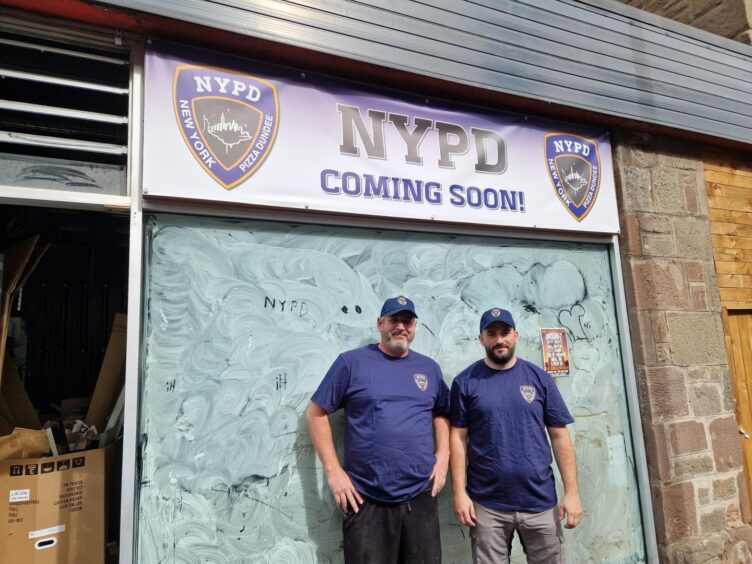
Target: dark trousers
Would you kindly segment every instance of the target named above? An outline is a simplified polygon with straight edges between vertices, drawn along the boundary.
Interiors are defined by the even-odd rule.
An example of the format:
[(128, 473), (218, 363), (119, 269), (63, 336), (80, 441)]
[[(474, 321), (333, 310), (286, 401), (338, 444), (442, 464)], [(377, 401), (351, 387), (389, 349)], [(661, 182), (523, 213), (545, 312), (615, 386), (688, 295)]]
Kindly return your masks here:
[(411, 500), (397, 505), (383, 505), (366, 500), (360, 507), (358, 513), (347, 513), (343, 523), (345, 564), (441, 564), (441, 551), (437, 499), (431, 496), (429, 489)]

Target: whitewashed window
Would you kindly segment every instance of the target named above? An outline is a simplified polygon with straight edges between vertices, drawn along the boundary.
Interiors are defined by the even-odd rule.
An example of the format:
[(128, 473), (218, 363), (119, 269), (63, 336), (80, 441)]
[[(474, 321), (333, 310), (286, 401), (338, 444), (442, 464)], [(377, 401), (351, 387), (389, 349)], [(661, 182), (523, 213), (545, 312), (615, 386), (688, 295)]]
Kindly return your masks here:
[[(415, 301), (420, 321), (412, 348), (438, 360), (448, 384), (459, 371), (485, 354), (477, 340), (479, 313), (495, 305), (511, 309), (520, 330), (519, 356), (542, 365), (540, 328), (564, 327), (570, 346), (570, 375), (556, 381), (576, 421), (570, 428), (578, 456), (579, 480), (585, 515), (580, 527), (567, 532), (568, 563), (646, 561), (608, 249), (605, 245), (549, 242), (382, 231), (338, 227), (159, 216), (147, 223), (144, 352), (140, 433), (142, 461), (138, 513), (138, 562), (151, 564), (168, 561), (342, 563), (341, 513), (335, 506), (307, 432), (304, 413), (325, 372), (340, 352), (377, 341), (376, 320), (383, 299), (403, 293)], [(467, 530), (457, 524), (452, 512), (449, 487), (439, 497), (443, 549), (445, 562), (471, 562)], [(342, 447), (342, 419), (339, 413), (332, 418), (335, 441)], [(523, 550), (517, 545), (515, 562), (524, 562)]]

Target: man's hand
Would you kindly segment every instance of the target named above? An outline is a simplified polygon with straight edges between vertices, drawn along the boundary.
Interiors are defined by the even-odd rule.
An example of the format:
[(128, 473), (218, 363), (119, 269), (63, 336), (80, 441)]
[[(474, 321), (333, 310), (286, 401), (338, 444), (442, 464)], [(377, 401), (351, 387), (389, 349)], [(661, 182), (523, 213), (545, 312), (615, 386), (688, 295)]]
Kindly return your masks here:
[(448, 469), (449, 457), (448, 452), (445, 454), (436, 454), (436, 461), (433, 470), (429, 479), (433, 481), (433, 484), (431, 493), (432, 497), (436, 497), (443, 488), (446, 482), (447, 471)]
[(454, 513), (458, 521), (463, 525), (474, 527), (476, 523), (475, 522), (476, 517), (473, 502), (465, 492), (462, 492), (454, 494)]
[(359, 493), (355, 488), (346, 472), (340, 467), (332, 470), (327, 476), (329, 487), (334, 497), (336, 506), (346, 513), (349, 507), (354, 513), (358, 513), (359, 509), (359, 504), (363, 504), (363, 499)]
[(575, 494), (564, 494), (559, 503), (559, 520), (563, 520), (566, 514), (567, 521), (564, 528), (571, 529), (577, 526), (581, 520), (583, 511), (579, 495)]

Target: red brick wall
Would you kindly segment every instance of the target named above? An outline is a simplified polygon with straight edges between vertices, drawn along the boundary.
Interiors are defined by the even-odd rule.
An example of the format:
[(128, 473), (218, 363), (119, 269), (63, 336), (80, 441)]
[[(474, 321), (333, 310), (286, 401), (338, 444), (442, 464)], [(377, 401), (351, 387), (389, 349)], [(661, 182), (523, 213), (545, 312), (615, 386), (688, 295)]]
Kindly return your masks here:
[(703, 174), (703, 157), (695, 147), (675, 140), (631, 132), (617, 132), (614, 136), (614, 157), (621, 230), (620, 242), (629, 319), (657, 535), (662, 561), (671, 563), (752, 562), (749, 544), (752, 540), (752, 528), (741, 521), (740, 503), (748, 504), (726, 354)]

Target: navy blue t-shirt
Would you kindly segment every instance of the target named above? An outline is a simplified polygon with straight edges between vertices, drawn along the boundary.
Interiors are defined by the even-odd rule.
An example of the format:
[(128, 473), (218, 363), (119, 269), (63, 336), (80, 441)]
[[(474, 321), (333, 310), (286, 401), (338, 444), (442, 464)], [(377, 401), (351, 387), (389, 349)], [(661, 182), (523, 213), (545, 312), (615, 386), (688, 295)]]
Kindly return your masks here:
[(433, 431), (433, 417), (449, 415), (449, 389), (444, 381), (438, 364), (427, 356), (410, 350), (406, 357), (399, 358), (386, 355), (375, 344), (339, 354), (311, 399), (329, 414), (344, 407), (346, 422), (344, 467), (356, 489), (368, 498), (383, 503), (400, 503), (412, 499), (426, 488), (435, 463)]
[(493, 370), (482, 359), (469, 366), (454, 379), (451, 390), (451, 424), (455, 427), (468, 429), (467, 445), (467, 492), (473, 501), (494, 509), (510, 511), (542, 512), (555, 506), (557, 501), (551, 449), (547, 439), (546, 426), (561, 426), (574, 422), (552, 377), (540, 368), (518, 357), (515, 366), (505, 370)]

